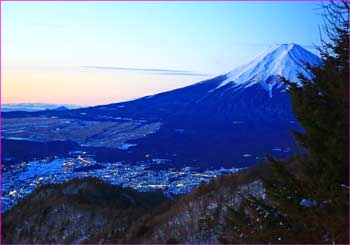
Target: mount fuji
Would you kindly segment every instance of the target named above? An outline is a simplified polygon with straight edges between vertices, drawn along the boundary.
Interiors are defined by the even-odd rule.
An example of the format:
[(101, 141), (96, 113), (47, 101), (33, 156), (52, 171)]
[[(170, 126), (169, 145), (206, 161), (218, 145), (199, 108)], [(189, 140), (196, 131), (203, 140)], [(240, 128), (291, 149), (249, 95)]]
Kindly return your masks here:
[(136, 145), (132, 149), (132, 153), (141, 159), (146, 155), (156, 158), (171, 158), (174, 162), (190, 164), (198, 166), (246, 166), (261, 160), (266, 153), (281, 157), (291, 154), (297, 150), (291, 131), (293, 129), (301, 129), (297, 123), (292, 111), (290, 97), (286, 90), (287, 85), (281, 82), (279, 77), (283, 76), (290, 81), (301, 85), (298, 79), (299, 72), (310, 79), (312, 75), (306, 68), (306, 64), (316, 66), (321, 64), (321, 59), (297, 44), (283, 44), (276, 45), (246, 64), (242, 65), (223, 75), (182, 88), (125, 102), (64, 111), (22, 112), (13, 112), (3, 113), (3, 117), (23, 117), (44, 116), (101, 121), (110, 121), (124, 119), (148, 122), (160, 122), (162, 126), (157, 132), (129, 142)]
[[(286, 121), (295, 120), (290, 107), (290, 99), (286, 91), (287, 85), (281, 82), (279, 76), (284, 77), (290, 81), (299, 84), (298, 76), (299, 72), (309, 79), (311, 74), (306, 68), (306, 64), (313, 66), (319, 65), (321, 61), (319, 57), (296, 44), (280, 44), (271, 48), (247, 64), (238, 67), (226, 74), (182, 88), (154, 95), (148, 96), (132, 101), (101, 106), (93, 107), (94, 113), (103, 115), (107, 112), (112, 114), (135, 119), (156, 120), (165, 121), (169, 123), (183, 121), (206, 123), (221, 123), (225, 124), (234, 122), (243, 121), (255, 124), (265, 122), (276, 124)], [(91, 109), (87, 109), (87, 115)]]

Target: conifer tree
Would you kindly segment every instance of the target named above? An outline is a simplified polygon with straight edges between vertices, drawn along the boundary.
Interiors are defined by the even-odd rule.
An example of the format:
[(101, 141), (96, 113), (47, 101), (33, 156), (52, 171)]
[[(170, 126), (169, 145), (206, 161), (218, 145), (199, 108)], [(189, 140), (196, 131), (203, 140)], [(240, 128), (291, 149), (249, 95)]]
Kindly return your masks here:
[(292, 100), (293, 111), (304, 131), (305, 132), (294, 132), (296, 139), (308, 152), (309, 158), (305, 165), (306, 174), (314, 184), (316, 182), (318, 187), (332, 189), (336, 189), (342, 184), (348, 185), (349, 175), (348, 149), (349, 123), (349, 23), (348, 19), (349, 7), (349, 3), (345, 1), (343, 2), (331, 2), (330, 4), (323, 6), (325, 22), (323, 28), (323, 32), (326, 36), (321, 38), (322, 46), (319, 50), (322, 60), (322, 65), (315, 67), (308, 67), (314, 76), (312, 79), (308, 79), (301, 74), (298, 76), (303, 86), (299, 86), (283, 79), (290, 86), (288, 90), (291, 96)]
[(325, 24), (322, 29), (321, 41), (322, 45), (319, 49), (322, 61), (321, 66), (313, 67), (305, 64), (314, 76), (310, 80), (301, 74), (299, 76), (302, 86), (290, 82), (283, 78), (280, 79), (289, 85), (288, 91), (291, 97), (293, 110), (296, 117), (303, 130), (294, 132), (297, 141), (307, 154), (288, 160), (288, 164), (270, 158), (271, 175), (262, 179), (266, 190), (268, 200), (257, 200), (253, 198), (245, 198), (245, 204), (238, 216), (236, 211), (232, 213), (230, 223), (237, 229), (232, 231), (231, 239), (222, 241), (233, 243), (241, 242), (268, 243), (349, 243), (349, 158), (349, 57), (349, 2), (331, 2), (323, 6)]

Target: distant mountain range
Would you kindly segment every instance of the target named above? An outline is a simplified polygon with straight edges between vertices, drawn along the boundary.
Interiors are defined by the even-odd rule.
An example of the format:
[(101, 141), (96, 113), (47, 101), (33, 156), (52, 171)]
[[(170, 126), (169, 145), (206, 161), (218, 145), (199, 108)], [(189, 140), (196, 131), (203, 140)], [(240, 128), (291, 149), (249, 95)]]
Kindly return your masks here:
[(3, 112), (16, 111), (22, 111), (31, 112), (45, 110), (64, 110), (81, 108), (83, 106), (68, 104), (57, 104), (37, 103), (6, 103), (1, 105), (1, 111)]
[(148, 122), (159, 122), (163, 124), (158, 131), (141, 139), (133, 140), (129, 142), (136, 145), (127, 153), (136, 155), (142, 160), (146, 155), (161, 158), (170, 158), (176, 162), (202, 166), (246, 166), (261, 161), (266, 153), (281, 157), (291, 154), (297, 150), (291, 131), (293, 129), (301, 129), (298, 125), (292, 111), (290, 97), (286, 91), (287, 85), (280, 81), (279, 76), (283, 76), (291, 81), (300, 84), (297, 77), (299, 73), (309, 78), (313, 75), (306, 69), (306, 64), (313, 66), (319, 65), (321, 61), (319, 57), (296, 44), (283, 44), (275, 46), (245, 65), (240, 66), (226, 74), (182, 88), (125, 102), (70, 110), (56, 111), (44, 111), (29, 113), (19, 113), (15, 112), (3, 113), (4, 117), (25, 117), (42, 116), (101, 121), (136, 120)]

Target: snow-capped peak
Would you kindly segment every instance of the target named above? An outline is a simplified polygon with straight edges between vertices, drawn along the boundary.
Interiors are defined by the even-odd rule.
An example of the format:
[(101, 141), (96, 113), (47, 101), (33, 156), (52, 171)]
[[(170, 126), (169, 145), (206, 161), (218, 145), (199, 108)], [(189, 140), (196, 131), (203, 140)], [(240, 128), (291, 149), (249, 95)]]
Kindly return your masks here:
[(320, 65), (321, 61), (319, 57), (296, 44), (293, 43), (289, 44), (285, 44), (275, 45), (257, 57), (249, 63), (239, 66), (225, 75), (226, 79), (213, 90), (215, 90), (227, 84), (232, 83), (232, 85), (246, 88), (258, 83), (259, 83), (269, 92), (271, 97), (271, 92), (273, 87), (279, 87), (285, 85), (277, 79), (277, 76), (283, 76), (292, 82), (299, 83), (298, 74), (300, 73), (309, 78), (311, 78), (310, 71), (306, 69), (305, 64), (309, 64), (312, 66)]

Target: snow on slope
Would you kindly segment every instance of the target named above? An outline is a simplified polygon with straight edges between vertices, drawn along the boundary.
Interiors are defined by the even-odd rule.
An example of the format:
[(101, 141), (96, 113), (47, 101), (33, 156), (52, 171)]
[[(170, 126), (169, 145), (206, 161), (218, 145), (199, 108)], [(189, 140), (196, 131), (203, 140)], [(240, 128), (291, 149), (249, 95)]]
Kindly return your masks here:
[(319, 65), (321, 62), (320, 58), (307, 50), (296, 44), (292, 43), (293, 44), (286, 44), (276, 45), (267, 51), (260, 55), (255, 59), (247, 64), (238, 67), (225, 75), (227, 78), (212, 91), (231, 83), (233, 87), (241, 87), (246, 88), (258, 83), (260, 83), (270, 94), (272, 97), (272, 89), (284, 86), (284, 84), (279, 81), (277, 77), (282, 76), (293, 82), (300, 84), (298, 78), (298, 74), (301, 73), (308, 78), (312, 78), (310, 72), (305, 68), (305, 64), (309, 64), (313, 66)]

